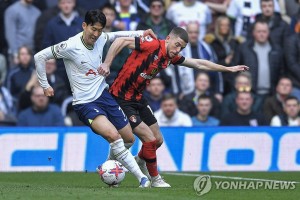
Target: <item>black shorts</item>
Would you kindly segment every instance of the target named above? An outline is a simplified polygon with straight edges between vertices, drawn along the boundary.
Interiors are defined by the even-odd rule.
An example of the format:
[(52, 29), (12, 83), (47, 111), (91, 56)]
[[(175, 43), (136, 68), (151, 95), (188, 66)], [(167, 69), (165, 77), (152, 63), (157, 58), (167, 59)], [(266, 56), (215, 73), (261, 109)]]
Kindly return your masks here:
[(149, 105), (146, 99), (143, 98), (139, 101), (129, 101), (116, 97), (114, 97), (117, 102), (122, 109), (126, 116), (128, 117), (130, 124), (132, 128), (133, 129), (139, 125), (142, 121), (147, 125), (150, 126), (156, 123), (157, 121), (154, 115), (152, 110)]

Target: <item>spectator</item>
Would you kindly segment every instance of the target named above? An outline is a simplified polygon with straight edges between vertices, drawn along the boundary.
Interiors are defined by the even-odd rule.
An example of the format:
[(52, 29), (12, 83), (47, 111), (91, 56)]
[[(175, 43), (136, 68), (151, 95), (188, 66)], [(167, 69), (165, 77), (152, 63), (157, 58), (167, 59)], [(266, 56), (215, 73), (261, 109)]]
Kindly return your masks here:
[[(281, 13), (276, 13), (274, 10), (274, 0), (261, 0), (261, 7), (262, 13), (257, 15), (256, 16), (256, 21), (260, 21), (265, 20), (268, 24), (270, 32), (269, 36), (271, 41), (275, 44), (281, 45), (279, 46), (283, 48), (285, 39), (290, 35), (289, 25), (284, 21), (283, 20), (280, 14)], [(251, 37), (251, 34), (253, 27), (252, 25), (249, 31), (249, 37)]]
[(207, 26), (212, 22), (212, 18), (210, 10), (208, 6), (203, 3), (199, 1), (193, 0), (182, 0), (181, 2), (173, 3), (175, 4), (171, 5), (167, 11), (167, 15), (166, 16), (168, 19), (173, 21), (176, 25), (184, 28), (185, 27), (191, 22), (197, 22), (199, 26), (199, 39), (202, 39), (206, 33)]
[[(255, 22), (255, 16), (260, 13), (261, 13), (260, 2), (262, 0), (231, 0), (231, 1), (227, 10), (226, 14), (233, 20), (234, 28), (234, 35), (236, 36), (240, 36), (247, 37), (247, 33), (249, 28), (249, 25)], [(277, 0), (274, 1), (275, 7), (275, 11), (280, 13), (280, 9)]]
[(242, 63), (248, 66), (252, 76), (252, 88), (255, 93), (264, 97), (271, 94), (275, 91), (275, 87), (281, 74), (283, 70), (283, 53), (278, 45), (273, 43), (269, 41), (269, 29), (268, 24), (264, 21), (256, 21), (254, 25), (253, 32), (253, 39), (250, 40), (241, 45), (240, 50), (239, 59), (239, 63)]
[[(185, 57), (190, 58), (203, 59), (211, 61), (215, 63), (217, 59), (215, 53), (209, 44), (204, 41), (199, 39), (199, 26), (196, 22), (192, 22), (187, 25), (186, 29), (188, 34), (189, 42), (186, 47), (182, 50), (181, 54)], [(183, 66), (179, 66), (174, 68), (173, 67), (175, 76), (174, 80), (176, 83), (176, 87), (178, 91), (177, 93), (181, 94), (186, 95), (194, 91), (195, 86), (194, 81), (196, 77), (200, 70), (196, 70), (191, 68), (187, 68)], [(223, 86), (223, 80), (221, 72), (208, 72), (210, 79), (210, 89), (214, 94), (218, 94), (220, 97), (220, 101), (222, 100)]]
[(34, 6), (32, 4), (34, 0), (19, 0), (7, 8), (5, 12), (5, 33), (6, 39), (8, 43), (10, 59), (10, 67), (17, 63), (13, 62), (17, 56), (18, 49), (22, 46), (26, 45), (33, 49), (34, 45), (33, 37), (35, 30), (35, 23), (41, 12)]
[(7, 71), (7, 63), (6, 59), (4, 55), (0, 54), (0, 75), (1, 73), (0, 79), (0, 83), (4, 83), (5, 79), (6, 79)]
[(165, 7), (164, 1), (162, 0), (151, 0), (150, 7), (150, 13), (138, 24), (137, 29), (138, 30), (143, 30), (152, 29), (159, 39), (165, 39), (168, 34), (175, 26), (175, 24), (169, 20), (164, 17)]
[(212, 101), (210, 97), (204, 94), (198, 97), (198, 103), (197, 107), (198, 113), (196, 116), (192, 117), (192, 120), (193, 126), (217, 126), (219, 125), (219, 121), (217, 118), (210, 116), (209, 115), (210, 112), (212, 108)]
[(24, 89), (26, 85), (32, 74), (34, 67), (32, 63), (32, 52), (30, 48), (26, 46), (23, 46), (19, 48), (18, 57), (19, 63), (16, 68), (11, 70), (8, 76), (7, 85), (8, 88), (10, 92), (15, 99), (18, 99), (20, 94)]
[(192, 126), (192, 122), (190, 117), (185, 113), (181, 111), (177, 108), (176, 97), (170, 94), (166, 94), (162, 99), (161, 108), (157, 111), (154, 114), (157, 120), (159, 126)]
[(262, 115), (256, 112), (251, 111), (251, 108), (253, 104), (253, 98), (250, 92), (238, 92), (236, 98), (237, 109), (234, 111), (225, 116), (223, 116), (220, 125), (223, 126), (259, 126), (266, 125), (266, 123)]
[(252, 92), (251, 91), (252, 86), (251, 82), (251, 74), (247, 72), (245, 72), (238, 74), (235, 78), (235, 90), (225, 96), (222, 105), (222, 117), (225, 117), (229, 115), (229, 113), (230, 113), (234, 112), (237, 108), (236, 99), (238, 92), (242, 91), (251, 92), (252, 97), (253, 101), (252, 106), (251, 108), (252, 112), (256, 113), (261, 111), (263, 103), (263, 98), (259, 97), (261, 96), (256, 95)]
[(62, 115), (58, 106), (51, 104), (49, 104), (49, 99), (44, 94), (43, 88), (39, 86), (35, 86), (32, 90), (31, 95), (32, 107), (26, 109), (19, 114), (18, 119), (17, 125), (20, 126), (64, 126), (64, 121)]
[(300, 109), (299, 101), (296, 97), (292, 96), (290, 96), (286, 98), (284, 102), (284, 113), (279, 115), (274, 116), (271, 121), (271, 126), (300, 126), (300, 119), (299, 115)]
[(269, 124), (273, 116), (274, 117), (276, 115), (282, 115), (284, 114), (283, 107), (284, 102), (287, 97), (291, 95), (292, 89), (292, 82), (290, 78), (284, 76), (280, 78), (278, 83), (276, 87), (276, 92), (273, 96), (269, 97), (265, 100), (263, 109), (264, 111), (264, 115), (267, 122)]
[[(11, 125), (15, 125), (16, 122), (14, 104), (13, 98), (7, 88), (3, 86), (3, 85), (0, 79), (0, 126), (2, 126), (7, 125), (7, 126)], [(0, 71), (0, 75), (1, 77), (1, 73)]]
[[(110, 69), (111, 70), (110, 75), (106, 78), (106, 82), (110, 85), (112, 84), (118, 73), (121, 68), (126, 60), (129, 54), (130, 53), (128, 48), (123, 48), (115, 59), (114, 59)], [(105, 4), (101, 9), (104, 14), (106, 17), (106, 26), (105, 26), (103, 31), (106, 32), (110, 32), (121, 31), (113, 26), (113, 22), (116, 20), (116, 16), (117, 14), (115, 9), (114, 6), (113, 6), (109, 4)], [(111, 42), (108, 41), (104, 47), (103, 54), (103, 60), (104, 60), (107, 54), (108, 50), (111, 45)]]
[[(36, 25), (34, 37), (35, 48), (35, 52), (37, 52), (43, 49), (43, 40), (45, 29), (49, 21), (53, 18), (59, 14), (60, 10), (58, 2), (61, 0), (57, 0), (56, 3), (51, 5), (56, 5), (52, 7), (51, 7), (43, 12), (41, 14), (37, 20)], [(82, 17), (84, 17), (85, 13), (82, 8), (76, 6), (75, 9), (79, 14)], [(51, 3), (55, 2), (51, 0)]]
[(5, 36), (5, 22), (4, 24), (5, 18), (5, 11), (13, 2), (13, 0), (7, 0), (5, 1), (0, 1), (0, 25), (1, 29), (0, 34), (0, 53), (5, 55), (6, 56), (7, 56), (8, 46), (7, 47), (7, 42)]
[(122, 30), (136, 30), (136, 28), (140, 19), (138, 15), (136, 7), (132, 5), (132, 0), (118, 0), (117, 4), (116, 5), (117, 15), (117, 19), (114, 23), (114, 26), (119, 29)]
[(216, 117), (219, 117), (220, 113), (220, 103), (214, 95), (214, 94), (210, 92), (209, 87), (210, 89), (210, 79), (207, 73), (203, 72), (199, 72), (197, 76), (195, 82), (195, 90), (189, 94), (185, 95), (179, 102), (179, 109), (186, 113), (190, 116), (196, 116), (197, 114), (197, 109), (198, 99), (201, 95), (205, 94), (211, 97), (213, 106), (211, 111), (209, 114)]
[(212, 15), (212, 23), (210, 23), (207, 32), (209, 33), (213, 33), (215, 30), (215, 23), (217, 18), (224, 15), (225, 14), (231, 0), (203, 0), (204, 3), (210, 8)]
[[(226, 66), (232, 66), (236, 65), (236, 60), (234, 55), (238, 53), (239, 43), (242, 42), (238, 39), (234, 38), (232, 32), (230, 28), (230, 19), (225, 16), (221, 16), (217, 18), (215, 26), (215, 31), (214, 35), (210, 38), (210, 43), (216, 54), (217, 58), (217, 63)], [(229, 73), (223, 73), (224, 83), (224, 93), (226, 94), (234, 89), (234, 75)]]
[(293, 13), (293, 15), (291, 17), (291, 24), (290, 22), (291, 31), (294, 33), (300, 33), (300, 0), (296, 0), (293, 2), (294, 1), (289, 1), (289, 4), (294, 4), (293, 7), (295, 9), (297, 9), (297, 11)]
[(164, 93), (165, 87), (161, 78), (159, 77), (154, 77), (150, 82), (150, 84), (148, 85), (145, 93), (144, 96), (151, 108), (153, 112), (156, 112), (160, 107), (162, 99)]

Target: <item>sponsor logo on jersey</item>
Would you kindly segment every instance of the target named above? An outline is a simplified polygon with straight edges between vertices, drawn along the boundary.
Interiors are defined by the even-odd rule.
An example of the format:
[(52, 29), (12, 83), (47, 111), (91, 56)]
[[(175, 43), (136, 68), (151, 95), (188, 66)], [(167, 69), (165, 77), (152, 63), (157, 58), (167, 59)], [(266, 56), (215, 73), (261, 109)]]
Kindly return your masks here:
[(92, 74), (96, 76), (97, 74), (93, 69), (89, 69), (89, 71), (84, 75), (89, 76), (87, 75)]
[(145, 79), (149, 79), (149, 80), (153, 78), (153, 76), (149, 75), (148, 75), (145, 73), (140, 73), (140, 76), (144, 78)]

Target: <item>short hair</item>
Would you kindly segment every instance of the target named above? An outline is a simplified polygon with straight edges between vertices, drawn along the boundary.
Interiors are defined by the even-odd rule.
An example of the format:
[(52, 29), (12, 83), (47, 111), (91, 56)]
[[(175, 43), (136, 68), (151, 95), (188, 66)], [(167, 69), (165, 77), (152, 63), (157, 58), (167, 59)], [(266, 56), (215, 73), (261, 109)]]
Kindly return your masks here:
[(117, 12), (114, 6), (113, 6), (109, 3), (107, 3), (100, 8), (100, 9), (103, 13), (104, 8), (105, 9), (113, 10), (116, 16)]
[(245, 94), (243, 93), (250, 94), (251, 98), (253, 99), (254, 98), (252, 93), (249, 91), (238, 91), (236, 95), (236, 98), (238, 98), (240, 94)]
[(211, 104), (212, 102), (212, 100), (210, 96), (206, 94), (203, 94), (198, 97), (198, 102), (201, 100), (205, 100), (206, 99), (210, 100)]
[(264, 2), (268, 2), (272, 1), (274, 4), (274, 0), (260, 0), (260, 3)]
[(170, 93), (166, 93), (165, 96), (164, 94), (161, 100), (161, 102), (163, 102), (169, 100), (174, 100), (177, 105), (177, 99), (174, 95)]
[(188, 43), (189, 42), (188, 35), (185, 29), (184, 29), (180, 27), (176, 27), (172, 29), (169, 35), (177, 36), (177, 37), (181, 38), (184, 42)]
[(259, 19), (255, 21), (253, 25), (253, 32), (255, 28), (258, 23), (262, 24), (266, 24), (269, 30), (268, 22), (264, 19)]
[(151, 0), (149, 5), (151, 6), (152, 3), (156, 2), (160, 2), (164, 8), (165, 6), (165, 4), (163, 0)]
[(102, 11), (99, 10), (101, 9), (93, 9), (95, 10), (90, 10), (86, 12), (84, 22), (88, 25), (93, 25), (98, 22), (103, 26), (103, 28), (105, 27), (106, 23), (106, 18)]
[(284, 103), (288, 103), (286, 102), (290, 100), (294, 100), (298, 103), (296, 104), (299, 104), (299, 99), (296, 97), (291, 95), (287, 97), (284, 101)]

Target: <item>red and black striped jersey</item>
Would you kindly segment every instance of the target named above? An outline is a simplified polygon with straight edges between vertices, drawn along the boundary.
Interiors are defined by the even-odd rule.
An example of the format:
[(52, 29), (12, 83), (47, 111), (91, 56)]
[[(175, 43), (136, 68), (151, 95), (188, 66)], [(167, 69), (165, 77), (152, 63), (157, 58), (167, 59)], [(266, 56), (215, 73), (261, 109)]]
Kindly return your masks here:
[(117, 97), (125, 100), (138, 101), (142, 98), (142, 93), (145, 88), (150, 82), (150, 80), (154, 77), (163, 69), (167, 68), (169, 64), (180, 64), (184, 61), (185, 57), (178, 55), (173, 58), (172, 59), (168, 58), (166, 49), (165, 44), (165, 40), (158, 40), (147, 36), (148, 37), (135, 38), (135, 48), (132, 52), (128, 57), (122, 68), (113, 83), (110, 89), (111, 94)]

